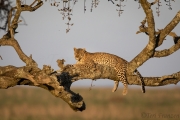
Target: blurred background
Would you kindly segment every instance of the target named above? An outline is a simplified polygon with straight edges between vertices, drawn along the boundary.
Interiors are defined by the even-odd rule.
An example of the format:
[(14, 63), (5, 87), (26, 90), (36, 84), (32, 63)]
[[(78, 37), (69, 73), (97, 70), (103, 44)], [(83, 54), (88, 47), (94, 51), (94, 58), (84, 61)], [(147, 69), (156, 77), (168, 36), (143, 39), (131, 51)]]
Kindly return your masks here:
[[(142, 8), (139, 8), (139, 3), (131, 0), (129, 0), (122, 2), (124, 12), (119, 16), (117, 9), (120, 9), (115, 5), (120, 3), (118, 1), (114, 4), (110, 1), (101, 0), (95, 9), (94, 6), (91, 13), (91, 0), (86, 0), (86, 10), (84, 14), (84, 0), (78, 0), (74, 6), (72, 0), (71, 2), (72, 14), (70, 23), (74, 24), (70, 27), (70, 31), (66, 33), (68, 19), (62, 20), (62, 13), (57, 9), (62, 9), (62, 0), (58, 7), (51, 6), (52, 0), (45, 2), (43, 6), (34, 12), (23, 12), (22, 16), (24, 20), (18, 28), (15, 37), (18, 41), (22, 49), (28, 57), (32, 53), (33, 58), (38, 64), (41, 69), (44, 64), (51, 65), (55, 70), (59, 69), (56, 63), (56, 59), (65, 59), (67, 64), (74, 64), (75, 62), (73, 51), (73, 47), (84, 48), (90, 52), (108, 52), (119, 56), (129, 61), (133, 59), (148, 43), (148, 36), (142, 33), (136, 34), (139, 29), (140, 23), (145, 17), (145, 15)], [(98, 80), (93, 82), (92, 90), (89, 90), (92, 80), (80, 80), (72, 84), (72, 89), (82, 95), (87, 106), (86, 110), (82, 112), (73, 112), (66, 103), (60, 99), (54, 97), (49, 92), (39, 88), (29, 87), (16, 87), (5, 90), (0, 90), (0, 116), (2, 120), (50, 120), (69, 119), (78, 120), (85, 119), (89, 120), (94, 119), (112, 120), (125, 119), (145, 119), (149, 118), (156, 119), (172, 119), (168, 117), (162, 117), (162, 115), (179, 115), (179, 118), (172, 117), (175, 119), (180, 119), (179, 106), (178, 101), (180, 97), (178, 93), (179, 91), (179, 83), (176, 85), (170, 85), (156, 88), (146, 87), (147, 91), (147, 94), (142, 94), (139, 86), (129, 86), (129, 92), (127, 96), (122, 96), (122, 84), (120, 84), (118, 91), (114, 93), (111, 92), (114, 82), (110, 80)], [(149, 60), (140, 67), (138, 69), (142, 75), (147, 77), (168, 75), (179, 71), (180, 66), (179, 62), (180, 58), (180, 51), (178, 51), (168, 57), (160, 58), (153, 58)], [(158, 17), (156, 13), (156, 9), (157, 5), (152, 6), (154, 14), (156, 29), (162, 29), (169, 23), (179, 10), (180, 1), (171, 2), (172, 10), (169, 10), (169, 3), (162, 0), (160, 11), (160, 16)], [(0, 46), (0, 54), (3, 60), (0, 60), (0, 66), (12, 65), (17, 66), (23, 66), (25, 65), (20, 59), (12, 47), (4, 46)], [(172, 37), (168, 36), (161, 47), (157, 50), (167, 49), (174, 44)], [(173, 31), (180, 35), (180, 25), (178, 25)], [(24, 0), (22, 4), (30, 4), (34, 0)], [(0, 38), (6, 33), (1, 30), (0, 33)], [(155, 0), (147, 0), (151, 2)], [(12, 5), (15, 4), (13, 0)]]
[(86, 104), (86, 109), (82, 112), (76, 112), (71, 109), (62, 99), (57, 98), (52, 95), (47, 91), (39, 88), (19, 87), (15, 87), (5, 90), (0, 90), (0, 119), (3, 120), (121, 120), (119, 119), (126, 120), (179, 120), (180, 118), (180, 105), (179, 101), (180, 97), (179, 92), (179, 87), (176, 87), (165, 89), (161, 87), (155, 88), (148, 88), (145, 94), (142, 93), (140, 89), (131, 88), (126, 96), (122, 96), (122, 88), (119, 89), (114, 93), (111, 92), (111, 88), (99, 87), (94, 86), (89, 91), (89, 87), (81, 88), (83, 87), (74, 88), (73, 86), (72, 90), (82, 95)]

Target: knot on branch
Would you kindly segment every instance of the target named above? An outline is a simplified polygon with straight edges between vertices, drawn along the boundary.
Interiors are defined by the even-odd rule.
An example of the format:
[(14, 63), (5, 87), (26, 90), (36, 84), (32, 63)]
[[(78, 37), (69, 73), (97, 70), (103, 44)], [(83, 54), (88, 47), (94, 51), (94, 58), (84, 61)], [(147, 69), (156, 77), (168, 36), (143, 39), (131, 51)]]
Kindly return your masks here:
[(146, 34), (146, 35), (150, 35), (148, 33), (148, 27), (146, 27), (145, 23), (146, 25), (146, 17), (141, 23), (141, 25), (139, 27), (139, 31), (136, 32), (136, 34), (138, 34), (142, 32)]
[(60, 72), (64, 69), (64, 65), (65, 61), (64, 59), (59, 59), (56, 61), (60, 69), (60, 70), (57, 71)]
[(173, 37), (174, 43), (175, 44), (177, 44), (180, 39), (180, 36), (176, 36), (178, 35), (174, 32), (170, 32), (169, 35), (169, 36)]
[(43, 65), (43, 67), (42, 72), (43, 70), (45, 74), (46, 73), (47, 75), (51, 75), (49, 74), (53, 73), (54, 69), (50, 68), (52, 67), (48, 65)]
[[(137, 33), (135, 34), (144, 33), (147, 35), (149, 35), (148, 31), (148, 27), (146, 25), (146, 21), (147, 23), (146, 19), (146, 17), (141, 23), (141, 25), (139, 27), (139, 31), (135, 32)], [(157, 32), (155, 32), (155, 35), (159, 35), (162, 30), (160, 29), (159, 28)]]

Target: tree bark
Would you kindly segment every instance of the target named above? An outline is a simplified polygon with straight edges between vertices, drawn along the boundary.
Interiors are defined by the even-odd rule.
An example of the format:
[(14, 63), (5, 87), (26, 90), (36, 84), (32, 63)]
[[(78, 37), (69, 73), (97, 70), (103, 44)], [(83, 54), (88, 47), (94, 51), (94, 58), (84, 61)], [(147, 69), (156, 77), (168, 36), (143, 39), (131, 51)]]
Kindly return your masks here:
[[(21, 5), (20, 0), (16, 0), (16, 7), (12, 8), (12, 10), (17, 10), (11, 23), (12, 14), (10, 12), (9, 17), (8, 26), (8, 30), (7, 34), (3, 36), (0, 40), (0, 45), (5, 46), (12, 46), (15, 50), (20, 58), (26, 65), (22, 67), (8, 66), (0, 66), (0, 89), (6, 89), (10, 87), (13, 87), (17, 85), (26, 85), (39, 87), (48, 90), (53, 95), (62, 99), (67, 103), (68, 103), (71, 108), (76, 111), (83, 111), (86, 107), (82, 97), (77, 93), (73, 92), (70, 88), (72, 83), (82, 79), (90, 79), (94, 80), (101, 79), (109, 79), (115, 81), (119, 81), (116, 71), (111, 67), (103, 65), (96, 64), (95, 66), (88, 68), (86, 64), (82, 64), (64, 65), (64, 60), (57, 60), (58, 65), (60, 68), (60, 70), (53, 70), (50, 66), (44, 65), (42, 69), (38, 68), (37, 63), (33, 60), (32, 55), (29, 57), (25, 54), (14, 37), (15, 30), (17, 29), (19, 21), (19, 17), (22, 11), (34, 11), (40, 7), (43, 4), (41, 0), (36, 0), (30, 5)], [(142, 32), (148, 32), (149, 41), (148, 45), (130, 62), (128, 63), (127, 74), (126, 74), (128, 85), (141, 85), (141, 82), (139, 80), (139, 76), (131, 74), (136, 69), (149, 59), (153, 57), (162, 57), (167, 56), (178, 50), (180, 47), (180, 40), (177, 40), (173, 46), (169, 50), (155, 51), (156, 47), (161, 45), (164, 39), (168, 34), (173, 35), (171, 31), (180, 21), (180, 11), (174, 18), (162, 31), (156, 32), (155, 30), (155, 26), (153, 14), (151, 7), (151, 5), (156, 4), (157, 0), (151, 4), (146, 0), (140, 0), (140, 2), (146, 15), (146, 19), (148, 27)], [(167, 75), (160, 77), (143, 77), (144, 85), (147, 86), (154, 86), (154, 87), (167, 85), (172, 84), (177, 84), (180, 80), (180, 71), (171, 75)], [(173, 38), (180, 38), (176, 35), (174, 35)], [(37, 2), (36, 6), (34, 4)]]

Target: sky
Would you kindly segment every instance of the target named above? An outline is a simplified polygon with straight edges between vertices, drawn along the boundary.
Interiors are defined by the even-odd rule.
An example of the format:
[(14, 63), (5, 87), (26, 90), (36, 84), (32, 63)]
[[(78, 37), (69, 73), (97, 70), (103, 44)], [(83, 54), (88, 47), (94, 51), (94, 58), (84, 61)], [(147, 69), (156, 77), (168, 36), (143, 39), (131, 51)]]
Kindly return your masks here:
[[(58, 10), (62, 8), (62, 0), (59, 7), (54, 7), (50, 6), (50, 2), (44, 2), (44, 5), (34, 12), (24, 12), (21, 14), (25, 20), (27, 25), (19, 25), (17, 30), (18, 34), (15, 35), (15, 38), (19, 43), (22, 49), (29, 57), (31, 53), (33, 58), (37, 63), (41, 69), (43, 65), (51, 65), (53, 69), (57, 70), (59, 69), (56, 62), (57, 59), (65, 59), (65, 64), (73, 64), (76, 62), (74, 58), (73, 48), (86, 48), (87, 51), (92, 52), (106, 52), (117, 55), (129, 61), (133, 59), (139, 52), (141, 52), (148, 42), (148, 36), (142, 33), (136, 34), (139, 28), (141, 22), (145, 17), (145, 15), (142, 8), (138, 9), (139, 4), (133, 0), (128, 0), (122, 3), (125, 5), (122, 9), (124, 10), (120, 17), (118, 16), (117, 7), (113, 4), (107, 0), (101, 0), (97, 8), (93, 8), (93, 12), (90, 12), (91, 6), (91, 2), (90, 0), (86, 2), (86, 12), (84, 13), (84, 0), (78, 0), (78, 1), (73, 8), (73, 15), (71, 18), (71, 23), (74, 23), (69, 33), (66, 33), (67, 24), (67, 19), (62, 21), (62, 16)], [(142, 76), (149, 77), (168, 75), (179, 71), (180, 66), (179, 62), (180, 58), (180, 50), (171, 55), (167, 57), (159, 58), (152, 58), (146, 62), (140, 67), (138, 69), (142, 75)], [(164, 1), (162, 1), (160, 9), (160, 16), (158, 17), (156, 13), (156, 9), (157, 5), (152, 6), (154, 14), (156, 30), (164, 28), (172, 19), (180, 9), (180, 1), (176, 0), (176, 2), (172, 2), (172, 10), (169, 10)], [(0, 66), (13, 65), (19, 67), (25, 65), (19, 58), (15, 51), (12, 47), (4, 46), (0, 46), (0, 54), (4, 60), (0, 60)], [(93, 82), (93, 85), (98, 86), (108, 86), (113, 87), (114, 82), (110, 80), (98, 80)], [(157, 50), (168, 49), (173, 45), (173, 41), (172, 37), (167, 37), (162, 46), (158, 47)], [(91, 86), (91, 80), (80, 80), (72, 84), (74, 86)], [(177, 25), (173, 31), (180, 35), (180, 25)], [(2, 31), (0, 31), (0, 37), (2, 37), (5, 33)], [(27, 5), (34, 0), (26, 0)], [(174, 85), (169, 85), (174, 87)], [(24, 24), (23, 22), (20, 24)]]

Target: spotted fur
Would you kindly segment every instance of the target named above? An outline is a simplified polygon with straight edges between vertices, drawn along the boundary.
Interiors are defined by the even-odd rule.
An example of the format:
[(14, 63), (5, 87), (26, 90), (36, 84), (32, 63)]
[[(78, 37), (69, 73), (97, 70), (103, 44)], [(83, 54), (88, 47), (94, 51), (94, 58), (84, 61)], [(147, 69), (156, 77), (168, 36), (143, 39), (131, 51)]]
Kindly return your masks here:
[[(110, 67), (113, 67), (117, 73), (117, 77), (119, 78), (119, 81), (115, 81), (115, 85), (113, 91), (113, 92), (116, 91), (116, 90), (118, 86), (120, 80), (123, 83), (124, 87), (123, 91), (123, 95), (126, 95), (128, 90), (128, 84), (126, 76), (127, 61), (125, 60), (124, 59), (112, 54), (102, 52), (90, 53), (85, 50), (86, 49), (77, 48), (79, 49), (75, 48), (74, 49), (74, 54), (75, 58), (77, 61), (76, 65), (77, 64), (87, 64), (94, 65), (94, 63), (97, 64), (106, 65)], [(143, 88), (143, 92), (145, 92), (144, 86), (143, 82), (142, 84)], [(141, 74), (136, 70), (136, 74), (139, 75)], [(140, 81), (142, 82), (142, 80)]]

